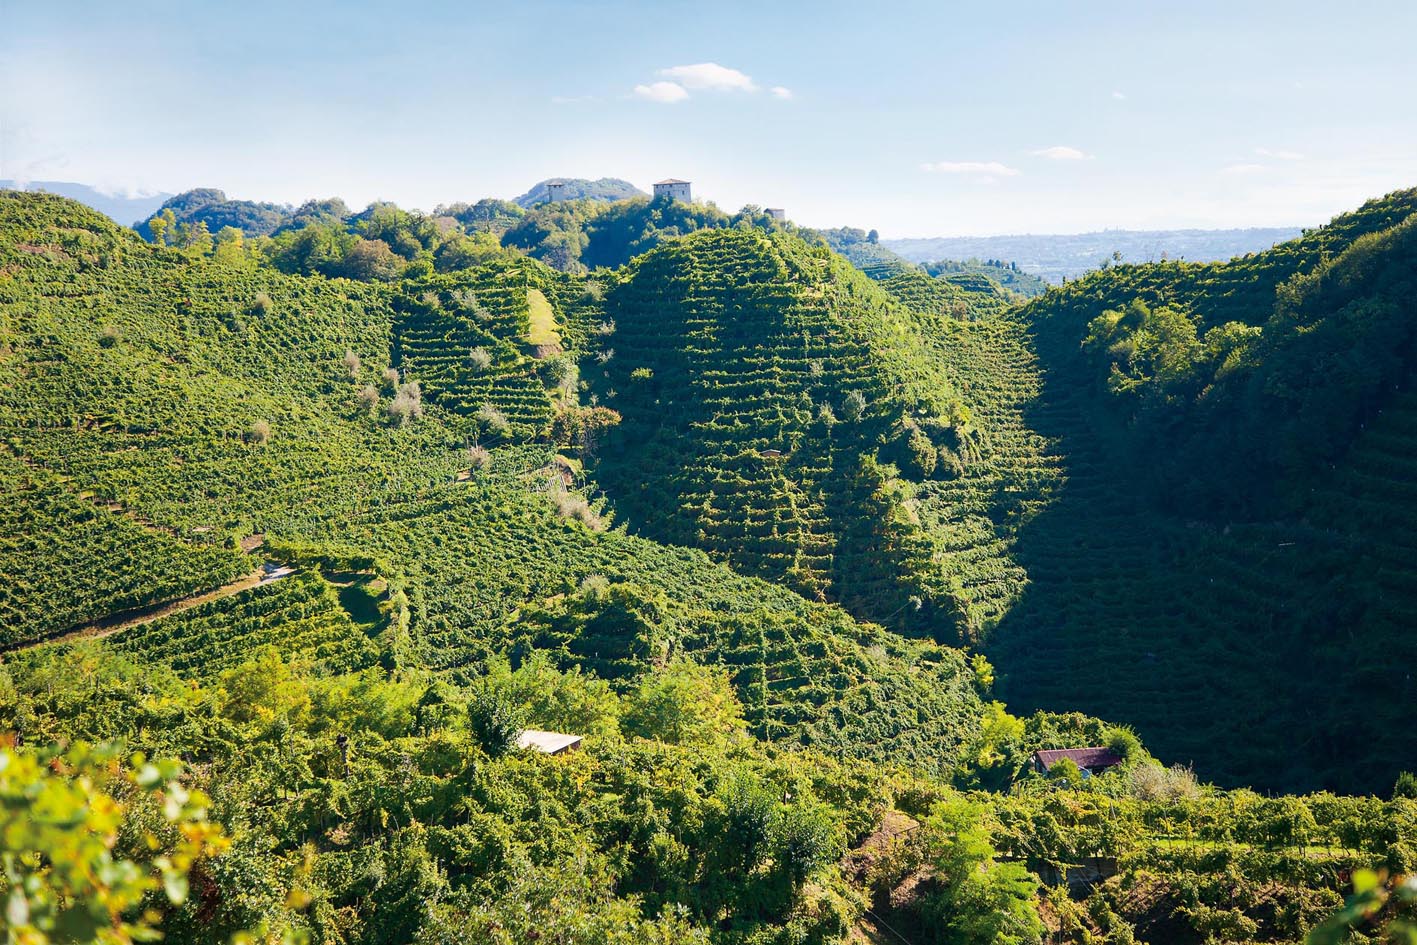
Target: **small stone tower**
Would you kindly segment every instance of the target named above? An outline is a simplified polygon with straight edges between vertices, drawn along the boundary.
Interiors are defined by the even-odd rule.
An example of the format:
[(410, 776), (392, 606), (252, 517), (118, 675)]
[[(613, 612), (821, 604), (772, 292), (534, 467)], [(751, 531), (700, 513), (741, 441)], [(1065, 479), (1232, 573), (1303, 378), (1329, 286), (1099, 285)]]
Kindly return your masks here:
[(785, 222), (787, 219), (785, 209), (781, 208), (774, 208), (768, 207), (764, 212), (773, 220)]
[(550, 203), (560, 202), (568, 199), (567, 190), (567, 182), (563, 180), (550, 180), (546, 181), (547, 202)]
[(692, 202), (691, 189), (691, 182), (672, 178), (653, 183), (653, 194), (655, 198), (667, 197), (673, 200), (685, 202)]

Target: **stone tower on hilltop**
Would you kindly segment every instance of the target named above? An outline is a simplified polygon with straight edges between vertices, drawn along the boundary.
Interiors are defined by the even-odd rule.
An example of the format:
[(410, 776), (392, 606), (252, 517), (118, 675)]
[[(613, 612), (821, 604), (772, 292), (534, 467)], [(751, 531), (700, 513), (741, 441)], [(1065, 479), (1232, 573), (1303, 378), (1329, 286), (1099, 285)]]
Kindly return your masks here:
[(653, 184), (653, 194), (655, 198), (666, 197), (676, 201), (692, 202), (691, 189), (691, 182), (677, 179), (669, 178)]

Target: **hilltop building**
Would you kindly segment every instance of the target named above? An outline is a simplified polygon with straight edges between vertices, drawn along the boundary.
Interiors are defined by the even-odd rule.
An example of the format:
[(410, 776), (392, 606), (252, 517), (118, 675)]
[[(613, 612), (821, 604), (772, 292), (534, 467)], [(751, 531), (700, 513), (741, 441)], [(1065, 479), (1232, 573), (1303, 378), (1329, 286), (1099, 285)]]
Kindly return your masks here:
[(672, 200), (687, 202), (692, 202), (691, 189), (691, 182), (671, 178), (653, 183), (653, 194), (655, 198), (668, 197)]
[(784, 208), (765, 208), (764, 212), (771, 218), (775, 220), (784, 222), (787, 220), (786, 213)]
[(568, 199), (567, 192), (568, 183), (563, 180), (550, 180), (546, 182), (547, 202), (553, 203), (563, 201)]

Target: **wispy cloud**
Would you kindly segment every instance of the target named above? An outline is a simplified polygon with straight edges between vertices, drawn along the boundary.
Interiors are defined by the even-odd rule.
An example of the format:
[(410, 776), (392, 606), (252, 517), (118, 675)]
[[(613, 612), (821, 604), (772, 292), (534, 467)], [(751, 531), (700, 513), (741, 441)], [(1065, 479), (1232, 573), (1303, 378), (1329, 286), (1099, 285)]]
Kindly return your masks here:
[(1020, 171), (996, 161), (985, 162), (967, 161), (939, 161), (920, 165), (922, 170), (932, 173), (963, 175), (990, 178), (1019, 176)]
[[(686, 100), (698, 93), (754, 95), (763, 91), (762, 87), (747, 73), (713, 62), (703, 62), (694, 64), (678, 65), (657, 70), (658, 81), (636, 85), (633, 91), (636, 97), (664, 104), (671, 104)], [(775, 84), (766, 90), (773, 98), (784, 101), (793, 99), (796, 95), (791, 88)]]
[(705, 90), (755, 92), (759, 88), (751, 77), (741, 71), (710, 62), (689, 65), (681, 65), (659, 70), (658, 75), (691, 90)]
[(1305, 159), (1305, 155), (1296, 151), (1279, 149), (1272, 149), (1260, 147), (1255, 149), (1255, 154), (1262, 157), (1286, 161), (1300, 161)]
[(1035, 156), (1051, 160), (1066, 161), (1086, 160), (1091, 156), (1074, 147), (1058, 145), (1037, 150), (1030, 152)]
[(650, 101), (663, 104), (673, 104), (689, 99), (689, 92), (678, 83), (670, 81), (658, 81), (653, 83), (636, 85), (633, 91), (635, 96)]
[(1111, 97), (1116, 100), (1126, 100), (1127, 96), (1122, 92), (1118, 90), (1114, 90), (1111, 94)]
[(1221, 169), (1220, 173), (1230, 176), (1241, 176), (1255, 174), (1263, 172), (1267, 169), (1265, 165), (1257, 163), (1236, 163), (1227, 166)]

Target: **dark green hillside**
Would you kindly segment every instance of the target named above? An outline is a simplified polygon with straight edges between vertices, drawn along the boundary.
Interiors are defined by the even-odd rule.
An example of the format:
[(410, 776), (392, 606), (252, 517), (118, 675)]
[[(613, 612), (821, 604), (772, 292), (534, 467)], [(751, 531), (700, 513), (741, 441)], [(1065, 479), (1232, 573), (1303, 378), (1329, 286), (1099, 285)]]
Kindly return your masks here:
[(1402, 717), (1416, 651), (1400, 617), (1417, 606), (1407, 595), (1417, 581), (1400, 536), (1414, 497), (1406, 464), (1416, 275), (1411, 219), (1417, 192), (1391, 194), (1273, 251), (1222, 265), (1163, 264), (1113, 269), (1054, 291), (1022, 312), (1037, 345), (1044, 381), (1040, 400), (1026, 415), (1034, 430), (1055, 441), (1062, 479), (1054, 502), (1020, 531), (1015, 554), (1030, 584), (992, 636), (989, 648), (1017, 708), (1075, 706), (1106, 716), (1131, 719), (1161, 755), (1206, 761), (1208, 772), (1228, 780), (1275, 786), (1379, 787), (1393, 776), (1391, 759), (1411, 756), (1417, 745)]
[(948, 478), (965, 460), (971, 434), (967, 408), (938, 364), (924, 356), (915, 318), (838, 257), (785, 235), (734, 230), (696, 234), (639, 259), (605, 302), (616, 333), (607, 339), (604, 365), (590, 372), (596, 394), (625, 417), (601, 452), (596, 472), (624, 519), (648, 536), (701, 546), (743, 571), (783, 580), (809, 598), (841, 600), (858, 614), (925, 633), (953, 635), (951, 604), (932, 555), (938, 538), (920, 525), (915, 493), (934, 477)]
[(187, 226), (204, 225), (209, 233), (215, 234), (225, 227), (233, 227), (240, 230), (248, 237), (269, 236), (291, 219), (292, 209), (287, 206), (264, 202), (228, 199), (223, 191), (212, 188), (198, 188), (169, 198), (152, 215), (136, 224), (135, 229), (147, 239), (155, 235), (152, 225), (153, 221), (170, 213), (169, 225), (180, 224)]

